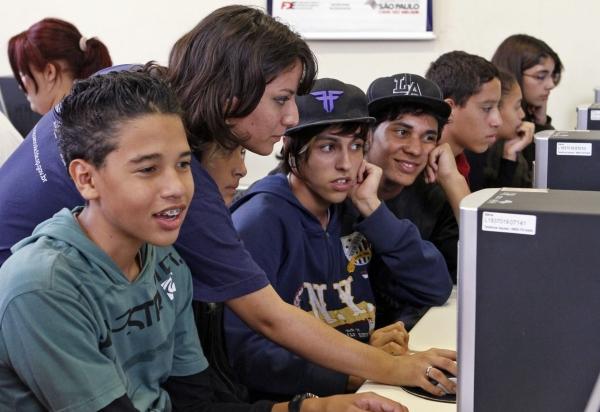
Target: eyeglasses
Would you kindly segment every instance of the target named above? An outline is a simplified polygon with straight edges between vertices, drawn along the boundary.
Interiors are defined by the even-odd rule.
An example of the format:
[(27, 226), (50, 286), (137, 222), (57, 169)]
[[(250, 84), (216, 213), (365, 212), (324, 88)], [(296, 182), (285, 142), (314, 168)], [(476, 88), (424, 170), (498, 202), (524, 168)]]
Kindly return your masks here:
[(526, 73), (522, 73), (523, 76), (531, 77), (541, 83), (545, 82), (547, 78), (551, 78), (554, 84), (556, 85), (560, 82), (561, 78), (561, 74), (559, 73), (554, 73), (540, 72), (542, 73), (530, 74)]

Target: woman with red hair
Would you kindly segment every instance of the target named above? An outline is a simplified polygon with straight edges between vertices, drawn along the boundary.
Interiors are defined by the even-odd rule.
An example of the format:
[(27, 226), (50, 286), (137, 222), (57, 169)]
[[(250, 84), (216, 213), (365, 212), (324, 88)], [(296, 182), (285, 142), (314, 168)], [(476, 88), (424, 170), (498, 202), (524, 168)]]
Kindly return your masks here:
[(34, 24), (27, 30), (12, 37), (8, 43), (8, 56), (13, 73), (21, 88), (25, 93), (33, 111), (44, 115), (69, 92), (74, 80), (87, 77), (99, 70), (113, 64), (106, 46), (95, 37), (86, 39), (73, 24), (56, 18), (46, 18)]

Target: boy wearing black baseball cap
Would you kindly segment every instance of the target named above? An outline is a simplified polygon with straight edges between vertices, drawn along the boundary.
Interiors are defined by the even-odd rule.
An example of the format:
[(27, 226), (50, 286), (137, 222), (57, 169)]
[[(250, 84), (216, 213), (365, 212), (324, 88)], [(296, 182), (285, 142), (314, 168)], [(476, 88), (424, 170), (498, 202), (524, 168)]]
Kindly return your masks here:
[[(404, 283), (391, 283), (389, 291), (400, 298), (405, 289), (430, 287), (422, 282), (425, 273), (445, 270), (444, 258), (431, 243), (422, 241), (416, 227), (410, 221), (397, 219), (376, 196), (382, 169), (364, 161), (366, 143), (373, 118), (369, 116), (366, 95), (356, 87), (331, 78), (316, 81), (310, 93), (296, 97), (300, 120), (297, 126), (287, 130), (284, 143), (282, 173), (268, 176), (255, 183), (243, 198), (232, 205), (232, 217), (238, 233), (254, 259), (267, 274), (273, 286), (284, 300), (305, 310), (347, 335), (397, 355), (406, 352), (408, 336), (402, 324), (396, 323), (375, 332), (375, 309), (368, 268), (372, 261), (379, 260), (390, 267), (393, 273), (404, 277)], [(355, 389), (363, 380), (325, 369), (295, 355), (253, 331), (231, 312), (227, 311), (225, 317), (226, 342), (231, 363), (243, 381), (257, 397), (280, 399), (305, 391), (323, 395), (341, 393)], [(406, 385), (419, 386), (433, 393), (440, 393), (422, 377), (428, 364), (455, 373), (454, 351), (432, 350), (401, 358), (406, 364)], [(349, 234), (342, 232), (343, 201), (348, 197), (362, 217)], [(442, 287), (447, 296), (452, 286), (446, 271), (446, 282)]]
[[(458, 238), (458, 227), (456, 221), (460, 200), (469, 193), (468, 185), (457, 169), (451, 147), (447, 144), (437, 145), (452, 109), (444, 100), (440, 89), (437, 84), (416, 74), (403, 73), (379, 78), (372, 82), (367, 91), (369, 112), (376, 119), (372, 126), (373, 134), (367, 159), (384, 170), (378, 193), (397, 217), (410, 219), (419, 229), (423, 238), (434, 243), (444, 256), (454, 281), (456, 281), (456, 250)], [(436, 302), (414, 302), (418, 305), (430, 306)], [(436, 181), (439, 185), (427, 184)]]

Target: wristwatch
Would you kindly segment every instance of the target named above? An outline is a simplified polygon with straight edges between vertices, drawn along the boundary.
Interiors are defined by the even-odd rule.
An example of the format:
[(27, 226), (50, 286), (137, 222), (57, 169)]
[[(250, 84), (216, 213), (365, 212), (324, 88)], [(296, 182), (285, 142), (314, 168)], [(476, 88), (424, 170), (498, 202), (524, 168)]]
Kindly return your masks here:
[(301, 405), (304, 400), (308, 398), (318, 398), (318, 396), (314, 394), (310, 393), (306, 393), (302, 394), (299, 394), (294, 396), (290, 402), (289, 400), (288, 407), (288, 412), (300, 412), (301, 408)]

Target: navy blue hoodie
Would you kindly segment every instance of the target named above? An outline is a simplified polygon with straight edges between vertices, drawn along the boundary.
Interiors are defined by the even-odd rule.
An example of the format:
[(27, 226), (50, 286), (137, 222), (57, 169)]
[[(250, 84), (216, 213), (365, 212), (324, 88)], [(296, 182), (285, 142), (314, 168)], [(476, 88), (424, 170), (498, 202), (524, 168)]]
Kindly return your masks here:
[[(395, 278), (390, 287), (398, 289), (398, 296), (406, 296), (406, 290), (414, 289), (421, 293), (427, 289), (433, 294), (448, 297), (452, 286), (443, 256), (431, 243), (422, 240), (416, 227), (407, 220), (399, 220), (383, 204), (367, 218), (357, 223), (351, 233), (342, 233), (341, 219), (343, 204), (331, 206), (329, 223), (325, 231), (316, 217), (301, 205), (292, 192), (285, 175), (279, 174), (265, 177), (253, 185), (246, 195), (232, 206), (234, 224), (248, 251), (266, 273), (271, 283), (283, 300), (311, 313), (333, 327), (353, 338), (367, 343), (375, 324), (375, 306), (368, 270), (374, 256), (386, 265)], [(322, 396), (345, 392), (347, 376), (310, 363), (251, 330), (231, 310), (225, 312), (225, 325), (227, 348), (230, 361), (244, 383), (254, 392), (276, 399), (302, 392), (312, 392)]]

